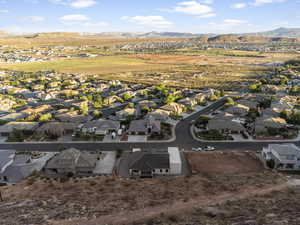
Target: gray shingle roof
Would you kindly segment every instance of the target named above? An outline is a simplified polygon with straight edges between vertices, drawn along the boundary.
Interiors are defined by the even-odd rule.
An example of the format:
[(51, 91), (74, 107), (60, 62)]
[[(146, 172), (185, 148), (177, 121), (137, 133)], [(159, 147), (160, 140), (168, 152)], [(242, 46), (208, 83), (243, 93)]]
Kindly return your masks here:
[(275, 151), (280, 155), (293, 155), (300, 156), (300, 147), (299, 149), (296, 145), (292, 144), (271, 144), (269, 145), (271, 149)]
[(169, 153), (167, 152), (162, 152), (164, 153), (158, 152), (134, 152), (130, 154), (129, 163), (129, 169), (144, 171), (147, 171), (155, 169), (169, 169), (170, 167)]
[(87, 152), (82, 152), (74, 148), (70, 148), (70, 149), (63, 151), (57, 155), (52, 158), (47, 164), (45, 168), (47, 169), (51, 169), (68, 168), (73, 169), (77, 167), (80, 167), (91, 168), (95, 167), (96, 159), (97, 161), (96, 157)]

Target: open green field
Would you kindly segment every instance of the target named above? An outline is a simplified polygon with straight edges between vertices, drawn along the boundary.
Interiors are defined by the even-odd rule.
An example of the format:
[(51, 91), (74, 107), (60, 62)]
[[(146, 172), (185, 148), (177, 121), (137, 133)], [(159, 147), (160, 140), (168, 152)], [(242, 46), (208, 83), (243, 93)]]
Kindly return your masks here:
[(155, 70), (163, 70), (170, 69), (174, 67), (174, 65), (168, 64), (162, 64), (158, 62), (153, 62), (142, 59), (132, 57), (106, 56), (102, 57), (83, 59), (71, 59), (59, 60), (47, 62), (38, 62), (19, 64), (6, 64), (0, 65), (0, 69), (5, 69), (18, 71), (33, 72), (48, 70), (54, 70), (59, 72), (68, 73), (73, 73), (96, 74), (106, 74), (126, 72), (152, 71)]

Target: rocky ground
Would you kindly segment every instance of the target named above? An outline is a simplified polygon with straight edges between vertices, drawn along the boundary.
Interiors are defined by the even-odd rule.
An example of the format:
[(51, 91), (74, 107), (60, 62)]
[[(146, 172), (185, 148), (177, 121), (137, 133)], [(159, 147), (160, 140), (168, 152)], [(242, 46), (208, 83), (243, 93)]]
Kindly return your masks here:
[(300, 189), (295, 187), (282, 190), (283, 191), (274, 191), (261, 196), (257, 196), (241, 200), (233, 201), (228, 201), (224, 204), (219, 204), (201, 208), (195, 207), (191, 212), (184, 215), (176, 215), (162, 216), (157, 218), (148, 220), (144, 225), (189, 225), (296, 225), (300, 224)]
[[(127, 224), (139, 217), (142, 221), (163, 214), (165, 210), (172, 209), (174, 206), (175, 211), (182, 208), (192, 209), (194, 204), (201, 202), (206, 203), (218, 197), (222, 198), (225, 195), (237, 195), (248, 190), (258, 190), (272, 186), (280, 185), (286, 180), (276, 173), (266, 172), (256, 173), (249, 173), (214, 176), (206, 175), (196, 175), (188, 177), (169, 178), (163, 179), (133, 180), (114, 177), (101, 177), (81, 179), (62, 180), (60, 181), (32, 177), (20, 184), (12, 187), (3, 187), (0, 189), (3, 195), (4, 201), (0, 203), (0, 225), (7, 225), (50, 224), (81, 224), (87, 225), (86, 220), (92, 220), (96, 219), (97, 223), (90, 224), (103, 224), (99, 221), (109, 221), (105, 224), (119, 224), (119, 221), (125, 221)], [(251, 208), (250, 202), (246, 202), (245, 209)], [(69, 221), (80, 221), (75, 223)]]

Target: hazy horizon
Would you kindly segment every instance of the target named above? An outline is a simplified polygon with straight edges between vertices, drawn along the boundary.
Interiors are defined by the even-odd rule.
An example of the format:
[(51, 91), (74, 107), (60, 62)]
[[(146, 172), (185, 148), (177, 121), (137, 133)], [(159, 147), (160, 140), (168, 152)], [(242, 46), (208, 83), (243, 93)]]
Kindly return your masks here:
[(155, 31), (159, 32), (206, 33), (224, 34), (225, 33), (246, 33), (259, 32), (271, 30), (281, 27), (292, 28), (300, 27), (300, 16), (297, 14), (300, 7), (300, 0), (230, 0), (226, 1), (214, 0), (201, 0), (197, 1), (191, 0), (170, 0), (162, 1), (156, 0), (144, 2), (136, 0), (124, 1), (88, 0), (0, 0), (0, 19), (5, 22), (0, 25), (0, 29), (9, 33), (65, 32), (97, 33), (110, 32), (148, 32)]

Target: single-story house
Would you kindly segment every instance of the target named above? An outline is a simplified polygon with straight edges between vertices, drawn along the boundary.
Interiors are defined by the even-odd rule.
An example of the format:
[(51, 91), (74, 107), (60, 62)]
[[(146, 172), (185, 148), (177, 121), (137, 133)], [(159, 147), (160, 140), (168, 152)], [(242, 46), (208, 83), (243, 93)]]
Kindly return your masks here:
[(170, 112), (171, 114), (175, 114), (179, 115), (183, 113), (184, 112), (186, 107), (184, 105), (177, 103), (173, 102), (173, 103), (168, 104), (161, 107), (160, 108), (160, 109)]
[(286, 120), (282, 119), (284, 118), (276, 117), (260, 117), (256, 119), (255, 123), (255, 127), (254, 127), (256, 135), (257, 134), (266, 133), (268, 130), (268, 128), (278, 129), (285, 128), (287, 124)]
[(39, 172), (40, 171), (41, 171), (47, 161), (52, 157), (53, 157), (54, 153), (32, 153), (28, 154), (24, 153), (25, 154), (15, 154), (13, 158), (13, 161), (0, 173), (0, 177), (2, 177), (2, 182), (6, 183), (7, 184), (16, 184), (20, 182), (24, 179), (29, 176), (35, 171)]
[(246, 130), (244, 126), (239, 122), (231, 118), (228, 118), (225, 117), (221, 118), (214, 118), (208, 121), (207, 128), (209, 130), (218, 130), (222, 132), (236, 133), (240, 133)]
[(48, 123), (42, 124), (40, 127), (36, 129), (35, 133), (40, 136), (44, 136), (44, 135), (60, 137), (67, 134), (71, 134), (74, 133), (74, 132), (78, 126), (78, 124), (76, 123), (57, 122), (50, 122)]
[(168, 148), (168, 151), (153, 151), (155, 150), (149, 151), (135, 151), (131, 153), (128, 157), (128, 165), (129, 173), (130, 177), (149, 178), (160, 176), (179, 175), (182, 173), (182, 162), (180, 154), (178, 148)]
[(126, 108), (117, 112), (116, 113), (116, 118), (119, 120), (125, 120), (130, 116), (135, 117), (137, 112), (136, 113), (136, 109), (134, 108)]
[(151, 116), (157, 120), (163, 121), (167, 121), (169, 119), (169, 115), (172, 114), (168, 111), (160, 109), (157, 109), (147, 114), (147, 116)]
[(4, 125), (0, 126), (0, 136), (8, 137), (9, 136), (16, 130), (19, 131), (23, 131), (24, 134), (29, 134), (27, 135), (33, 134), (36, 129), (38, 128), (39, 124), (38, 122), (10, 122)]
[(157, 105), (154, 101), (148, 100), (141, 100), (143, 101), (139, 101), (138, 104), (142, 107), (146, 107), (153, 108), (157, 107)]
[(100, 119), (96, 121), (90, 121), (84, 124), (81, 129), (81, 132), (85, 134), (89, 134), (104, 135), (108, 134), (112, 132), (117, 132), (120, 128), (120, 122), (117, 121)]
[(258, 104), (257, 102), (246, 100), (248, 99), (243, 99), (239, 100), (235, 103), (246, 106), (249, 108), (257, 108)]
[(27, 117), (29, 115), (25, 113), (19, 113), (15, 112), (17, 113), (11, 113), (7, 115), (3, 116), (0, 117), (0, 121), (15, 121), (23, 119)]
[(115, 96), (110, 96), (106, 98), (103, 100), (104, 104), (109, 105), (110, 105), (120, 100), (120, 97), (113, 95)]
[(36, 113), (44, 113), (49, 112), (53, 110), (52, 106), (48, 105), (41, 105), (41, 106), (34, 108), (28, 108), (22, 111), (22, 113), (31, 114), (29, 115)]
[(274, 168), (278, 170), (300, 170), (300, 148), (293, 144), (271, 144), (267, 147), (263, 149), (262, 154), (262, 158), (267, 164), (267, 162), (272, 160), (274, 164)]
[(59, 153), (49, 160), (44, 168), (44, 172), (49, 176), (67, 176), (71, 177), (76, 176), (86, 176), (93, 175), (93, 172), (96, 166), (97, 160), (97, 154), (93, 154), (88, 152), (81, 151), (77, 149), (73, 148), (70, 148)]
[(189, 97), (181, 99), (177, 102), (189, 108), (193, 108), (197, 103), (197, 102), (194, 98), (190, 98)]
[(196, 94), (194, 98), (197, 100), (195, 101), (201, 102), (205, 102), (207, 98), (207, 95), (203, 93), (200, 93)]
[(145, 135), (155, 133), (160, 133), (161, 131), (161, 122), (158, 120), (151, 116), (150, 116), (145, 119), (141, 120), (133, 120), (130, 124), (128, 132), (130, 134), (140, 134)]
[(59, 114), (54, 117), (61, 122), (79, 123), (85, 123), (91, 120), (92, 118), (91, 116), (79, 115), (78, 113), (74, 112), (69, 112), (67, 113)]
[(236, 115), (243, 116), (247, 115), (248, 111), (249, 113), (250, 108), (246, 106), (241, 104), (236, 104), (238, 105), (231, 106), (226, 109), (225, 108), (225, 112)]
[(141, 151), (137, 151), (130, 154), (128, 163), (129, 167), (129, 173), (131, 177), (150, 178), (157, 176), (162, 176), (169, 175), (170, 171), (170, 161), (168, 152)]

